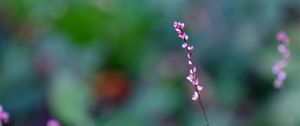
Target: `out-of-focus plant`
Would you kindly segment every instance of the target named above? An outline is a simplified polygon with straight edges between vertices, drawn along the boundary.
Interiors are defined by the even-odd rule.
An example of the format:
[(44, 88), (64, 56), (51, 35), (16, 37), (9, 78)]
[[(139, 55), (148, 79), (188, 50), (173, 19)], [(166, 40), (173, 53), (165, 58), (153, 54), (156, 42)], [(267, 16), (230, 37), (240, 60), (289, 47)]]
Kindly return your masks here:
[(277, 38), (280, 42), (280, 44), (278, 46), (278, 50), (281, 54), (281, 59), (274, 65), (272, 70), (275, 75), (276, 73), (277, 77), (274, 82), (274, 87), (277, 88), (281, 88), (283, 84), (283, 81), (286, 79), (287, 75), (286, 71), (284, 69), (287, 65), (287, 61), (290, 59), (291, 55), (291, 53), (287, 46), (288, 46), (289, 42), (289, 40), (288, 35), (284, 32), (282, 31), (277, 34)]

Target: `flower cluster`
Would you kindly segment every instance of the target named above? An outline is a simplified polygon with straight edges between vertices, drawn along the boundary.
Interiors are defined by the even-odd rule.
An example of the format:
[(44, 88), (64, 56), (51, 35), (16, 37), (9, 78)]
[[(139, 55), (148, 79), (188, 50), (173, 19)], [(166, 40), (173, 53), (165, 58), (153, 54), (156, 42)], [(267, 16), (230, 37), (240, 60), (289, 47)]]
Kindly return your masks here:
[(9, 113), (5, 111), (4, 110), (2, 106), (0, 104), (0, 123), (4, 122), (2, 123), (8, 123), (9, 121)]
[(287, 76), (287, 75), (286, 71), (284, 69), (287, 65), (287, 61), (290, 59), (291, 55), (291, 53), (289, 49), (287, 48), (289, 41), (288, 35), (285, 32), (281, 31), (282, 32), (277, 33), (277, 40), (281, 41), (280, 42), (279, 46), (278, 44), (278, 50), (280, 54), (281, 52), (281, 59), (273, 66), (272, 71), (277, 77), (274, 82), (274, 86), (275, 88), (279, 88), (282, 87), (284, 79), (285, 80)]
[(59, 123), (60, 122), (54, 119), (50, 119), (49, 121), (48, 119), (47, 126), (61, 126), (61, 124)]
[(199, 97), (199, 92), (203, 90), (203, 87), (199, 84), (199, 80), (196, 75), (197, 68), (194, 65), (192, 58), (192, 52), (194, 48), (193, 46), (188, 43), (188, 36), (184, 31), (184, 23), (175, 21), (173, 24), (174, 27), (178, 34), (178, 37), (182, 39), (183, 41), (182, 48), (186, 49), (187, 51), (188, 62), (189, 68), (189, 75), (187, 76), (187, 80), (195, 87), (195, 91), (192, 97), (192, 100), (196, 101)]

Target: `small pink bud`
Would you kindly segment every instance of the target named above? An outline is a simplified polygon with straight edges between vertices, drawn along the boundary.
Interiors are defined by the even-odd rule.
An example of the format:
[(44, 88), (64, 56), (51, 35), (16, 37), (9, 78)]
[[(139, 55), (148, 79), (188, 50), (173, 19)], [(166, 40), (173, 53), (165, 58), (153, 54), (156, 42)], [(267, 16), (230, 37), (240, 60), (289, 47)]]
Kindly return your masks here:
[(182, 34), (179, 34), (178, 36), (179, 38), (184, 39), (183, 34), (186, 34), (184, 33)]
[(196, 101), (199, 97), (198, 93), (196, 92), (195, 91), (192, 97), (192, 100)]
[(187, 76), (187, 80), (189, 80), (192, 84), (193, 80), (193, 76), (190, 74), (191, 75)]
[(189, 65), (192, 65), (192, 61), (190, 59), (188, 62)]
[(182, 46), (182, 48), (185, 48), (189, 45), (187, 43), (183, 43)]
[(194, 48), (193, 46), (188, 46), (188, 50), (192, 51)]
[(179, 21), (179, 25), (181, 29), (183, 29), (185, 25), (184, 23), (180, 22)]
[(197, 85), (197, 89), (198, 91), (202, 91), (203, 89), (203, 87), (199, 85)]
[(177, 29), (183, 29), (184, 27), (184, 23), (174, 21), (176, 22), (173, 23), (173, 27)]
[(190, 74), (193, 74), (194, 73), (192, 69), (190, 69)]
[(186, 40), (188, 40), (188, 35), (186, 33), (184, 36), (185, 41)]
[(194, 73), (195, 71), (196, 73), (196, 69), (197, 70), (195, 66), (192, 68)]
[(175, 21), (174, 20), (173, 27), (177, 29), (178, 25), (178, 23), (179, 22)]
[(188, 40), (188, 35), (185, 33), (181, 33), (183, 34), (179, 34), (178, 37), (185, 40)]
[(178, 35), (182, 34), (183, 32), (179, 29), (174, 29), (177, 31)]
[(196, 80), (193, 80), (192, 83), (194, 85), (198, 85), (199, 82), (197, 78)]

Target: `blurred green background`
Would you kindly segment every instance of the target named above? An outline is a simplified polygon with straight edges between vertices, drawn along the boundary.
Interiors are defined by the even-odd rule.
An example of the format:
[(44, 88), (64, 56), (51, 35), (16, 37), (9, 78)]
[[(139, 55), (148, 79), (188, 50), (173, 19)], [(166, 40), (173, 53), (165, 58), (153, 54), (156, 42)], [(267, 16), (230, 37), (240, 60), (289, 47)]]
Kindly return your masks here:
[[(56, 118), (66, 126), (205, 126), (205, 120), (199, 105), (191, 100), (193, 90), (185, 79), (188, 71), (185, 51), (180, 47), (182, 43), (172, 25), (174, 20), (183, 21), (186, 25), (186, 30), (190, 37), (190, 41), (195, 47), (193, 58), (200, 70), (199, 76), (204, 84), (204, 90), (201, 95), (211, 126), (300, 126), (300, 0), (294, 0), (154, 0), (0, 0), (0, 102), (11, 115), (11, 122), (6, 126), (45, 126), (48, 118)], [(287, 68), (288, 76), (283, 88), (278, 90), (273, 88), (273, 81), (275, 77), (271, 71), (272, 66), (280, 57), (277, 48), (278, 42), (275, 37), (276, 33), (284, 29), (290, 37), (290, 48), (292, 52), (292, 57)]]

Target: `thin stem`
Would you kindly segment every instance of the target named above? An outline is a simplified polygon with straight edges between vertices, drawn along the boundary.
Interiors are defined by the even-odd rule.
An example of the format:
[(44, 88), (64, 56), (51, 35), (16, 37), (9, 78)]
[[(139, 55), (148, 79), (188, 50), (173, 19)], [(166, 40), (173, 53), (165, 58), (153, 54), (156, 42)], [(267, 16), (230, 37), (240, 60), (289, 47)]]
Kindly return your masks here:
[[(197, 99), (199, 100), (199, 103), (201, 107), (205, 117), (207, 124), (207, 126), (210, 126), (209, 123), (206, 112), (203, 105), (201, 101), (201, 98)], [(199, 95), (199, 97), (200, 97), (200, 96)]]

